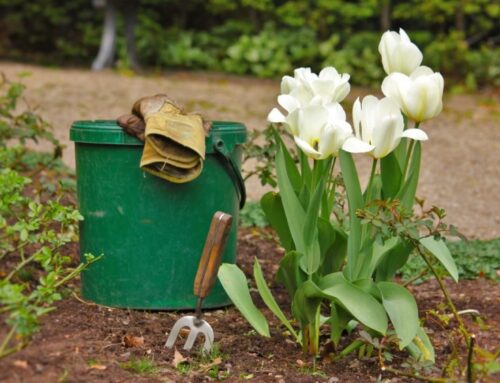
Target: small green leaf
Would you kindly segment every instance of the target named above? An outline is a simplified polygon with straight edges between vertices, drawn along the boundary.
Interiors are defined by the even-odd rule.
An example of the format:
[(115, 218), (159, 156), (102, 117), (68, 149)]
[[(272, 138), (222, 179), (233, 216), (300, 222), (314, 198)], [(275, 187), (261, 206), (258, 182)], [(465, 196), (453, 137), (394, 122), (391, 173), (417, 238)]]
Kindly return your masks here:
[(224, 263), (220, 267), (218, 273), (218, 277), (224, 289), (232, 301), (240, 312), (260, 335), (268, 337), (270, 336), (268, 324), (266, 319), (253, 303), (248, 287), (246, 278), (244, 274), (236, 265)]
[(419, 328), (418, 308), (415, 300), (412, 294), (407, 289), (400, 285), (392, 282), (380, 282), (376, 284), (380, 291), (382, 298), (382, 303), (389, 317), (400, 340), (400, 349), (402, 349), (410, 343), (416, 335)]
[(431, 342), (427, 335), (422, 327), (419, 327), (416, 336), (411, 343), (407, 345), (406, 349), (415, 359), (423, 361), (429, 361), (433, 363), (435, 362), (435, 352)]
[(443, 240), (437, 240), (433, 237), (426, 237), (421, 239), (420, 238), (420, 243), (432, 254), (435, 256), (448, 272), (455, 282), (458, 282), (459, 277), (457, 267), (453, 258), (448, 248)]
[(285, 326), (296, 339), (299, 340), (299, 337), (282, 311), (275, 300), (270, 290), (267, 285), (265, 280), (259, 263), (257, 258), (255, 257), (253, 270), (254, 274), (254, 278), (259, 292), (264, 302), (271, 311)]

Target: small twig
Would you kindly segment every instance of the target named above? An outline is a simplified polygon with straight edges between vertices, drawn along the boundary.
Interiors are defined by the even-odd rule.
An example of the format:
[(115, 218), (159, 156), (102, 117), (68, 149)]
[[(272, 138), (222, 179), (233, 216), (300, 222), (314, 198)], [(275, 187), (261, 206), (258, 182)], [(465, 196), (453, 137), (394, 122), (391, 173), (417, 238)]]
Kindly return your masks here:
[(96, 306), (97, 304), (95, 303), (86, 301), (77, 295), (76, 292), (73, 292), (72, 295), (75, 299), (84, 304), (90, 306)]
[(467, 359), (467, 372), (466, 374), (468, 383), (473, 383), (473, 359), (475, 340), (475, 335), (471, 334), (469, 343)]
[(402, 376), (420, 380), (428, 382), (445, 383), (449, 382), (450, 380), (446, 378), (441, 378), (425, 376), (420, 375), (406, 372), (391, 368), (392, 367), (385, 367), (385, 366), (381, 368), (382, 372), (389, 372), (399, 376)]
[(404, 282), (403, 285), (405, 287), (413, 283), (417, 280), (419, 279), (428, 273), (430, 271), (427, 269), (425, 269), (416, 276), (410, 279), (409, 280)]

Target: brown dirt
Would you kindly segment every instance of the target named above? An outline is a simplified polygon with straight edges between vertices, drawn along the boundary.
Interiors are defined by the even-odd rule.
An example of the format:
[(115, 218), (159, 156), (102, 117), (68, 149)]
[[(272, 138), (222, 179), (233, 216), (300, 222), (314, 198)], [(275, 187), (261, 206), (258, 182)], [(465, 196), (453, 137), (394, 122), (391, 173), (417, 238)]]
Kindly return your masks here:
[[(135, 311), (103, 307), (71, 297), (60, 302), (56, 311), (45, 318), (41, 331), (36, 334), (31, 345), (20, 352), (0, 361), (0, 382), (23, 382), (200, 382), (213, 381), (217, 377), (229, 382), (251, 381), (256, 382), (375, 382), (379, 376), (391, 382), (407, 382), (413, 380), (398, 377), (381, 371), (376, 357), (358, 359), (354, 354), (334, 363), (330, 357), (331, 345), (323, 349), (323, 357), (316, 365), (317, 371), (313, 375), (311, 362), (284, 332), (270, 312), (264, 308), (265, 316), (270, 320), (271, 338), (259, 337), (234, 308), (206, 312), (205, 317), (213, 327), (221, 356), (214, 364), (197, 362), (198, 356), (181, 351), (189, 360), (190, 368), (181, 373), (172, 366), (174, 352), (163, 347), (167, 332), (181, 313)], [(458, 309), (478, 309), (484, 323), (465, 318), (470, 329), (476, 333), (478, 347), (492, 350), (500, 344), (499, 322), (500, 318), (499, 285), (483, 279), (448, 284)], [(281, 253), (269, 231), (240, 230), (238, 252), (239, 262), (246, 273), (250, 275), (254, 255), (260, 259), (267, 280), (272, 281)], [(451, 352), (447, 328), (429, 312), (442, 306), (443, 300), (435, 282), (428, 282), (412, 288), (417, 297), (422, 317), (425, 319), (437, 352), (438, 367), (443, 367)], [(150, 374), (140, 374), (125, 370), (123, 362), (145, 357), (154, 362), (157, 372)], [(282, 288), (271, 283), (271, 287), (281, 307), (289, 307), (289, 302)], [(403, 354), (395, 351), (393, 366), (400, 366), (404, 361)], [(262, 302), (256, 299), (259, 307), (263, 309)], [(133, 337), (143, 337), (143, 345), (139, 339)], [(347, 345), (348, 339), (344, 339), (343, 346)], [(123, 341), (126, 336), (133, 341)], [(433, 371), (435, 377), (440, 371)]]
[[(250, 130), (266, 127), (266, 115), (276, 103), (276, 97), (279, 91), (279, 81), (261, 80), (229, 76), (187, 73), (151, 74), (147, 76), (126, 76), (110, 71), (95, 73), (88, 70), (74, 69), (53, 69), (3, 62), (0, 66), (0, 71), (12, 78), (21, 71), (31, 72), (31, 76), (24, 80), (28, 88), (26, 95), (31, 104), (38, 107), (41, 114), (54, 125), (57, 137), (68, 146), (64, 154), (64, 159), (70, 166), (74, 166), (74, 147), (69, 141), (69, 128), (72, 121), (80, 119), (113, 119), (129, 110), (136, 98), (165, 91), (190, 111), (196, 111), (211, 119), (242, 121)], [(500, 156), (500, 128), (498, 124), (500, 113), (500, 93), (496, 90), (468, 95), (445, 96), (445, 110), (439, 117), (421, 126), (430, 135), (430, 141), (424, 144), (424, 160), (419, 195), (427, 200), (429, 205), (438, 205), (448, 211), (448, 221), (459, 227), (463, 233), (473, 238), (487, 239), (500, 236), (500, 200), (497, 195), (500, 188), (499, 160)], [(250, 179), (247, 186), (250, 199), (258, 199), (263, 190), (258, 181)], [(346, 105), (350, 104), (356, 97), (369, 92), (364, 89), (353, 89)], [(369, 169), (367, 161), (360, 159), (361, 172), (365, 179)]]

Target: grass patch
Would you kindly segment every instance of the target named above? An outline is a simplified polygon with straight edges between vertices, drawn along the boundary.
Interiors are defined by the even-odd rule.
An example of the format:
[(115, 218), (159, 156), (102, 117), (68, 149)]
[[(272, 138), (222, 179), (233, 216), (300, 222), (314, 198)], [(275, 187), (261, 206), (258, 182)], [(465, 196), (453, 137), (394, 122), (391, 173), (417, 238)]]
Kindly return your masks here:
[[(457, 266), (460, 279), (474, 279), (482, 277), (498, 281), (499, 279), (497, 272), (500, 268), (500, 238), (489, 240), (480, 240), (448, 242), (448, 246)], [(412, 256), (408, 262), (401, 270), (401, 275), (404, 280), (408, 280), (422, 272), (427, 267), (420, 257)], [(429, 278), (432, 275), (428, 274), (417, 281), (417, 283)], [(437, 267), (444, 272), (443, 268), (438, 263)]]
[(147, 358), (141, 358), (139, 359), (132, 359), (129, 361), (120, 364), (120, 367), (126, 370), (137, 374), (144, 375), (149, 375), (157, 373), (157, 368), (154, 363), (154, 362)]

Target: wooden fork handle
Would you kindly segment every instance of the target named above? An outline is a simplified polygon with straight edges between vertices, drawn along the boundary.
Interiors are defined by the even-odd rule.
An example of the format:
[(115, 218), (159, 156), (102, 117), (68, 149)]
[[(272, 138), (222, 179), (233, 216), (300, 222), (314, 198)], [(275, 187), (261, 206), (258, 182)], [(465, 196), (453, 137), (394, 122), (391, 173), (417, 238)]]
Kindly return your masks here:
[(194, 283), (194, 295), (202, 299), (208, 295), (214, 285), (222, 257), (224, 248), (230, 231), (232, 220), (232, 215), (223, 212), (217, 211), (214, 215), (212, 219), (198, 268)]

